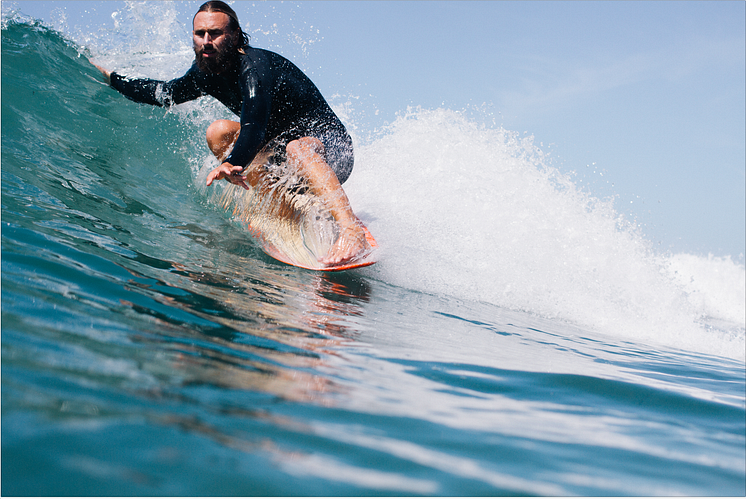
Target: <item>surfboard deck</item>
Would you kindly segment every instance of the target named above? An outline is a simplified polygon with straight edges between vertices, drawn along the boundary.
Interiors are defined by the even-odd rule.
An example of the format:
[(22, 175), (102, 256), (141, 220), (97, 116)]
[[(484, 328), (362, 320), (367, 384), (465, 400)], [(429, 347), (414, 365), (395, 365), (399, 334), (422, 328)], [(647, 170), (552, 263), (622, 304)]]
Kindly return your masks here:
[(365, 233), (366, 240), (371, 247), (370, 251), (366, 252), (352, 260), (348, 262), (336, 265), (326, 266), (319, 262), (318, 265), (309, 265), (296, 261), (292, 258), (281, 251), (269, 241), (263, 238), (262, 234), (256, 231), (251, 229), (255, 238), (261, 242), (263, 251), (273, 258), (281, 262), (294, 266), (310, 270), (316, 270), (332, 272), (340, 271), (364, 267), (375, 264), (377, 261), (371, 258), (371, 253), (379, 246), (366, 226), (359, 222)]
[(365, 267), (376, 263), (375, 254), (378, 244), (366, 226), (358, 219), (370, 248), (353, 259), (338, 265), (326, 266), (318, 260), (327, 255), (339, 236), (340, 227), (331, 215), (323, 200), (303, 188), (298, 178), (283, 172), (273, 176), (267, 176), (268, 180), (246, 190), (231, 184), (225, 186), (218, 201), (225, 208), (232, 211), (234, 218), (242, 222), (267, 255), (281, 262), (303, 269), (333, 272)]

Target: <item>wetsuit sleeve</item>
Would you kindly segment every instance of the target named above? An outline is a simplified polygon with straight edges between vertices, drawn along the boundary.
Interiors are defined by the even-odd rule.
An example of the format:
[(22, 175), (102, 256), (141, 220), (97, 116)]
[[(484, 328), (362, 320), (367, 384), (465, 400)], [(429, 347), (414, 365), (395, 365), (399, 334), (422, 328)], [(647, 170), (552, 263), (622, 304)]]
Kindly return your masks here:
[(266, 137), (267, 127), (272, 109), (272, 96), (271, 87), (272, 83), (271, 70), (267, 61), (261, 59), (255, 61), (253, 67), (241, 75), (241, 92), (243, 96), (243, 103), (241, 107), (241, 130), (231, 153), (224, 161), (237, 166), (246, 166), (251, 162), (259, 151), (272, 137)]
[(194, 66), (184, 76), (167, 82), (158, 80), (141, 78), (132, 79), (124, 77), (115, 72), (110, 73), (111, 86), (129, 99), (136, 102), (160, 106), (168, 106), (181, 103), (198, 98), (205, 94), (200, 89), (194, 76)]

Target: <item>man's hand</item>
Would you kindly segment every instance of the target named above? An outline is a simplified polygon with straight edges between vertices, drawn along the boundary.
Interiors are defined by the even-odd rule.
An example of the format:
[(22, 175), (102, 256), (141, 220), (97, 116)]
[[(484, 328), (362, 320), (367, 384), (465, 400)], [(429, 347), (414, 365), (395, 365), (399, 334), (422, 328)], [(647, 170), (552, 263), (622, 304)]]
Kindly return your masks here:
[(245, 181), (246, 181), (246, 177), (242, 176), (241, 173), (244, 168), (240, 166), (235, 166), (229, 163), (225, 162), (211, 171), (207, 177), (206, 185), (210, 186), (214, 180), (225, 179), (234, 184), (242, 187), (248, 190), (249, 188)]
[(110, 84), (111, 79), (110, 77), (112, 72), (94, 63), (92, 63), (103, 75), (106, 79), (109, 84)]

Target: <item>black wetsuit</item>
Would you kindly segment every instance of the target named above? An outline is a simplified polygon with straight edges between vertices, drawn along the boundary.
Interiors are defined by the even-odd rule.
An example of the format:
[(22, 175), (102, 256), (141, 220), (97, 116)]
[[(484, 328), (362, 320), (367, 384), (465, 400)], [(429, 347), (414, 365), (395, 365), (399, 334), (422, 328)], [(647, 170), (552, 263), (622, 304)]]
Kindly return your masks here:
[(280, 55), (266, 50), (244, 47), (245, 54), (238, 54), (234, 68), (220, 75), (210, 75), (200, 70), (195, 62), (184, 76), (167, 82), (149, 79), (129, 79), (111, 72), (111, 86), (130, 99), (138, 102), (161, 106), (178, 104), (207, 95), (212, 95), (240, 117), (241, 131), (230, 155), (225, 161), (233, 165), (247, 166), (259, 151), (271, 141), (281, 160), (284, 155), (284, 146), (292, 140), (307, 136), (319, 138), (325, 146), (327, 162), (342, 183), (348, 178), (354, 163), (352, 141), (345, 128), (311, 80), (295, 65)]

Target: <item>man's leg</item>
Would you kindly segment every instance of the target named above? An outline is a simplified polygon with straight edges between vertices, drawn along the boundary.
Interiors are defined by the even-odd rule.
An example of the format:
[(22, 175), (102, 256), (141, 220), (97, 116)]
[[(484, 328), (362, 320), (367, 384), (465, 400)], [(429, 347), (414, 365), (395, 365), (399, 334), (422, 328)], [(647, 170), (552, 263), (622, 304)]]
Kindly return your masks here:
[(341, 230), (338, 240), (321, 262), (328, 265), (335, 265), (351, 260), (370, 247), (365, 237), (365, 233), (361, 227), (357, 218), (353, 212), (348, 199), (335, 173), (326, 162), (324, 145), (319, 139), (312, 137), (304, 137), (287, 143), (286, 150), (288, 164), (295, 169), (307, 180), (312, 191), (327, 202), (332, 215), (339, 224)]
[(225, 160), (233, 144), (237, 138), (240, 131), (240, 123), (228, 120), (217, 120), (209, 126), (206, 134), (206, 138), (209, 148), (221, 163)]
[[(312, 137), (306, 137), (289, 142), (286, 147), (287, 160), (291, 168), (295, 168), (308, 182), (311, 189), (328, 203), (332, 215), (339, 224), (341, 231), (338, 239), (327, 255), (321, 262), (328, 265), (336, 265), (350, 260), (369, 248), (364, 232), (352, 210), (348, 199), (335, 173), (326, 163), (324, 145), (319, 139)], [(207, 131), (207, 145), (220, 162), (224, 161), (240, 132), (240, 123), (228, 120), (218, 120), (211, 124)], [(258, 180), (256, 171), (250, 168), (246, 180), (252, 185), (257, 185)], [(212, 182), (208, 175), (208, 186)]]

